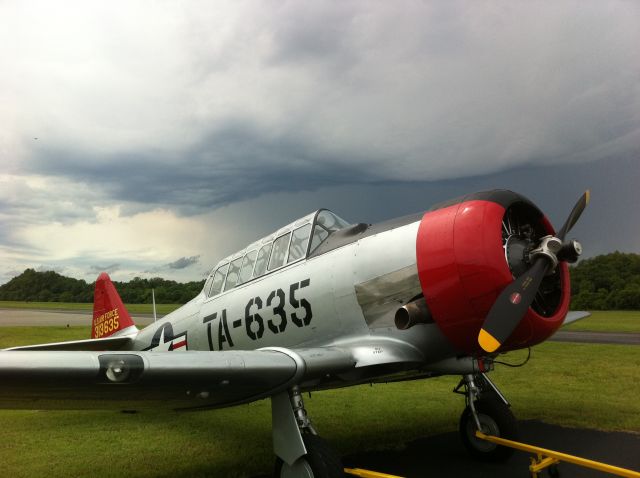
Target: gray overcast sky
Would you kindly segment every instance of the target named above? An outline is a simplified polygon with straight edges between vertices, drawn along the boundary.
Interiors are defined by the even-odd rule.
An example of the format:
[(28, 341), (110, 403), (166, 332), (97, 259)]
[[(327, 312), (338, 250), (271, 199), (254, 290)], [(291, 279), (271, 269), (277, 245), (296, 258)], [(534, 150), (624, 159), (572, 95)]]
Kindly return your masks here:
[(640, 165), (640, 3), (628, 1), (476, 2), (472, 1), (214, 2), (43, 2), (0, 1), (0, 262), (0, 284), (27, 267), (50, 269), (92, 281), (101, 269), (118, 279), (154, 275), (183, 280), (200, 279), (216, 260), (305, 213), (326, 205), (351, 220), (371, 222), (428, 208), (432, 202), (480, 189), (506, 187), (526, 193), (559, 224), (584, 188), (593, 188), (593, 205), (575, 231), (591, 254), (616, 250), (640, 252), (638, 217)]

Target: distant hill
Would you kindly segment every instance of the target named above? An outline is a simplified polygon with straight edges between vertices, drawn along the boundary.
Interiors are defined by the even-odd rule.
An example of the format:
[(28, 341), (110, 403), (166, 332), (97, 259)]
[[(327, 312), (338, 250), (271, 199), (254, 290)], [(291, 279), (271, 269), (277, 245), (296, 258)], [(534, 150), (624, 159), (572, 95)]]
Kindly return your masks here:
[[(85, 281), (67, 277), (52, 271), (38, 272), (33, 269), (26, 269), (24, 272), (0, 287), (0, 300), (52, 302), (93, 302), (94, 282), (89, 283)], [(137, 277), (128, 282), (113, 282), (125, 303), (151, 303), (151, 288), (155, 291), (156, 303), (185, 303), (199, 293), (203, 286), (205, 280), (182, 283), (160, 278), (144, 279)]]
[(572, 309), (601, 310), (635, 310), (640, 309), (640, 254), (615, 252), (583, 260), (571, 269), (573, 300), (572, 298)]
[(53, 271), (37, 272), (33, 269), (26, 269), (23, 273), (0, 286), (0, 300), (33, 301), (48, 302), (52, 301), (61, 302), (93, 302), (93, 287), (85, 281), (63, 276)]
[[(572, 280), (572, 308), (584, 310), (640, 310), (640, 254), (614, 252), (584, 260), (570, 268)], [(23, 273), (0, 287), (0, 300), (56, 302), (92, 302), (94, 283), (63, 276), (53, 271), (38, 272), (33, 269), (26, 269)], [(205, 281), (181, 283), (160, 278), (145, 279), (137, 277), (128, 282), (114, 282), (124, 302), (129, 303), (151, 303), (151, 289), (155, 289), (155, 295), (157, 303), (185, 303), (199, 293)]]

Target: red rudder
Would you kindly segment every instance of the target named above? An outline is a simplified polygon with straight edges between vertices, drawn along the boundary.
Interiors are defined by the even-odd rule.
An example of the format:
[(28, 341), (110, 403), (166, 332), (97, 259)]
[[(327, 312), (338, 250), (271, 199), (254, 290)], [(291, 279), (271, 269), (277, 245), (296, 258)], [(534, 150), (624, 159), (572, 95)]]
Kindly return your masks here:
[(91, 339), (108, 337), (120, 331), (135, 325), (130, 315), (126, 309), (108, 274), (104, 272), (98, 276), (95, 284), (93, 316)]

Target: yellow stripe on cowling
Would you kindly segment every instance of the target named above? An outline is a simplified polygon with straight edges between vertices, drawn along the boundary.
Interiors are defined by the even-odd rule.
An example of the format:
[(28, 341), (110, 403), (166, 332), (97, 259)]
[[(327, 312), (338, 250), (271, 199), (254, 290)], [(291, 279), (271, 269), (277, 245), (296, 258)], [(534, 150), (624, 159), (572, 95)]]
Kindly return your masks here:
[(586, 205), (588, 205), (590, 201), (590, 190), (586, 190), (585, 194), (586, 196)]
[(488, 352), (493, 352), (500, 347), (501, 343), (485, 330), (481, 328), (478, 338), (478, 342), (484, 351)]

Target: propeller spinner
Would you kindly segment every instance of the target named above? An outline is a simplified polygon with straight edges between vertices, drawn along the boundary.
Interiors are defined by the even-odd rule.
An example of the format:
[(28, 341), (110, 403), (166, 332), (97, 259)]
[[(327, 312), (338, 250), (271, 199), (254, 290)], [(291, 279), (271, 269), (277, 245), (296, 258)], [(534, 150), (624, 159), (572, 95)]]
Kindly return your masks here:
[(587, 190), (576, 203), (557, 236), (547, 236), (542, 238), (538, 247), (530, 252), (530, 257), (533, 261), (531, 267), (519, 276), (501, 292), (488, 314), (483, 324), (478, 337), (478, 342), (483, 350), (490, 353), (496, 351), (510, 336), (525, 315), (535, 298), (543, 279), (549, 270), (553, 270), (560, 261), (574, 262), (583, 250), (577, 241), (564, 242), (566, 235), (577, 222), (589, 202), (591, 192)]

